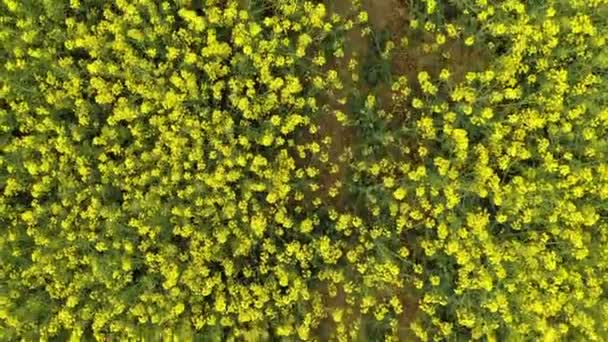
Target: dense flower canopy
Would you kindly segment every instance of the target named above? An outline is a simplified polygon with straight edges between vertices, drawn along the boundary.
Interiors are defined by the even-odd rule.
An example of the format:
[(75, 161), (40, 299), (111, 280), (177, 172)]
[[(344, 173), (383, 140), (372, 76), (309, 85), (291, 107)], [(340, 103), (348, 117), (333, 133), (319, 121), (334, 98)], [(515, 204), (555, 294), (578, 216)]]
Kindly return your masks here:
[(608, 336), (608, 84), (608, 0), (453, 0), (296, 1), (288, 0), (113, 0), (0, 0), (0, 340), (176, 339), (181, 340), (469, 340), (607, 340)]

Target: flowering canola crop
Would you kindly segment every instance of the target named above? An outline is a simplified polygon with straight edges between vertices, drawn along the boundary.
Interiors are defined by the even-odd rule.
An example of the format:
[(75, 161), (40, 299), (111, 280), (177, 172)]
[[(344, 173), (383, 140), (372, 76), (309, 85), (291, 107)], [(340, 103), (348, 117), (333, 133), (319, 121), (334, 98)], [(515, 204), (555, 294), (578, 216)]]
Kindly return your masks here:
[(368, 1), (208, 0), (113, 0), (0, 0), (0, 340), (183, 340), (224, 341), (308, 340), (312, 341), (569, 340), (608, 340), (608, 110), (608, 1), (431, 0), (395, 1), (404, 10), (395, 27), (380, 27)]

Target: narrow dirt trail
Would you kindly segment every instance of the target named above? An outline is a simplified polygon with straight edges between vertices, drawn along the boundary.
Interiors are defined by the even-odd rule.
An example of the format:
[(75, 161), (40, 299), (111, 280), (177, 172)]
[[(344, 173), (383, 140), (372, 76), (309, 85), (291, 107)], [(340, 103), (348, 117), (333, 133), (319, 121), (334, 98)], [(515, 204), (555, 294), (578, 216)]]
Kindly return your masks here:
[[(374, 86), (367, 84), (361, 77), (357, 80), (353, 80), (352, 72), (349, 68), (349, 60), (354, 59), (360, 62), (374, 52), (371, 36), (363, 36), (360, 30), (353, 29), (348, 32), (345, 38), (344, 57), (328, 59), (327, 70), (336, 70), (344, 86), (342, 91), (328, 96), (322, 104), (328, 108), (329, 112), (321, 116), (317, 123), (320, 128), (319, 132), (321, 136), (329, 136), (332, 140), (329, 150), (329, 159), (337, 165), (339, 171), (334, 173), (324, 172), (322, 176), (322, 186), (328, 189), (338, 182), (344, 180), (348, 175), (349, 164), (352, 160), (350, 150), (361, 138), (354, 127), (344, 125), (337, 120), (332, 111), (341, 111), (348, 114), (349, 108), (348, 103), (341, 101), (347, 99), (350, 93), (355, 92), (360, 96), (365, 97), (369, 94), (373, 94), (378, 98), (383, 110), (390, 110), (392, 93), (390, 86), (380, 83)], [(362, 5), (368, 16), (368, 21), (373, 31), (378, 32), (385, 30), (391, 32), (391, 39), (398, 41), (406, 32), (407, 22), (407, 10), (403, 1), (395, 0), (363, 0)], [(400, 325), (400, 340), (409, 340), (414, 337), (410, 332), (409, 325), (415, 318), (418, 311), (418, 300), (411, 291), (399, 288), (385, 290), (377, 294), (378, 298), (389, 298), (393, 296), (400, 298), (404, 310), (399, 319)], [(396, 54), (390, 62), (391, 68), (401, 74), (413, 74), (418, 66)], [(331, 14), (335, 13), (341, 16), (345, 16), (352, 12), (352, 0), (329, 1), (328, 7)], [(343, 190), (338, 196), (323, 198), (326, 203), (340, 211), (348, 211), (350, 206)], [(338, 295), (327, 305), (331, 308), (347, 308), (347, 298), (343, 291), (338, 291)], [(319, 330), (319, 336), (329, 336), (329, 332), (335, 328), (332, 322), (325, 322)], [(372, 333), (363, 327), (361, 333), (362, 340), (370, 340)], [(364, 315), (360, 312), (352, 312), (352, 319), (362, 319)]]
[[(343, 83), (343, 89), (327, 96), (321, 103), (325, 110), (316, 123), (321, 137), (331, 137), (331, 143), (328, 149), (329, 159), (338, 170), (334, 172), (321, 172), (322, 201), (339, 212), (351, 213), (353, 206), (346, 191), (339, 191), (337, 197), (328, 196), (330, 188), (349, 177), (350, 164), (354, 161), (352, 154), (353, 147), (364, 140), (356, 127), (342, 124), (336, 118), (335, 112), (340, 111), (352, 117), (348, 100), (349, 96), (354, 94), (360, 98), (366, 98), (368, 94), (374, 94), (379, 105), (379, 110), (395, 114), (387, 126), (394, 130), (408, 124), (403, 121), (415, 117), (415, 110), (408, 105), (409, 101), (396, 101), (390, 83), (384, 80), (373, 83), (367, 82), (359, 69), (364, 62), (370, 58), (377, 58), (374, 62), (387, 63), (392, 80), (405, 75), (413, 92), (412, 96), (418, 93), (417, 74), (424, 70), (434, 77), (438, 76), (442, 68), (448, 68), (452, 74), (452, 80), (456, 84), (465, 78), (466, 73), (471, 70), (470, 61), (479, 61), (479, 68), (483, 68), (484, 58), (480, 53), (466, 46), (460, 38), (450, 39), (443, 45), (429, 50), (429, 46), (435, 44), (435, 37), (433, 33), (418, 31), (410, 28), (410, 14), (406, 5), (406, 0), (361, 0), (362, 9), (367, 12), (369, 26), (373, 32), (367, 35), (362, 35), (361, 27), (348, 31), (345, 38), (344, 56), (340, 58), (329, 58), (326, 65), (327, 71), (335, 69)], [(410, 328), (410, 323), (416, 320), (420, 313), (416, 292), (409, 285), (401, 287), (384, 288), (373, 295), (378, 298), (390, 298), (394, 296), (400, 299), (403, 311), (399, 318), (399, 340), (416, 340)], [(352, 0), (334, 0), (327, 3), (330, 15), (335, 13), (343, 17), (348, 15), (355, 20), (358, 13), (352, 11)], [(378, 39), (383, 34), (396, 45), (388, 60), (378, 60), (379, 50)], [(328, 304), (328, 308), (347, 308), (347, 295), (339, 289), (338, 294)], [(319, 336), (327, 336), (335, 327), (332, 322), (325, 322), (319, 330)], [(365, 329), (366, 324), (362, 324), (361, 337), (365, 341), (374, 336), (372, 332)], [(360, 77), (353, 79), (353, 70), (349, 68), (351, 58), (359, 63), (354, 72)], [(366, 319), (361, 312), (351, 312), (351, 318), (355, 320)], [(412, 163), (410, 154), (398, 154), (396, 158)], [(404, 237), (408, 248), (415, 248), (416, 243)], [(402, 38), (408, 38), (408, 45), (400, 45)], [(401, 144), (409, 145), (408, 141)]]

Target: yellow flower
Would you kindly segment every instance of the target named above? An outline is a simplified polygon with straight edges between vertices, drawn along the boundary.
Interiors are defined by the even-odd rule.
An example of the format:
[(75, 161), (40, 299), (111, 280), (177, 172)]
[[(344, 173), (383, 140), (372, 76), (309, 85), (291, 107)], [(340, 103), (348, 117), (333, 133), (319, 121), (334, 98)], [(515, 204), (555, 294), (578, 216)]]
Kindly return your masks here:
[(403, 187), (399, 187), (393, 192), (393, 196), (398, 200), (402, 200), (404, 199), (406, 195), (406, 191)]
[(256, 236), (260, 237), (260, 236), (264, 235), (265, 229), (266, 231), (267, 223), (266, 218), (260, 215), (257, 215), (251, 218), (251, 228)]
[(446, 42), (446, 38), (443, 34), (439, 34), (436, 36), (436, 40), (437, 44), (442, 45)]
[(366, 23), (368, 20), (368, 16), (367, 12), (363, 11), (360, 11), (358, 15), (358, 21), (361, 23)]

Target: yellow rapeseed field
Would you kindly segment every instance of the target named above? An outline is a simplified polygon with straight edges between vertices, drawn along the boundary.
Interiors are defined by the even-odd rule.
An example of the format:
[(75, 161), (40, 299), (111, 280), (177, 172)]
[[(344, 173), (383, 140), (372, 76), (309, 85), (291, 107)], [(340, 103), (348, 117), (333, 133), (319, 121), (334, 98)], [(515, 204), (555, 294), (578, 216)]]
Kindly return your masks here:
[(608, 0), (111, 0), (0, 0), (0, 341), (548, 341), (607, 341), (608, 333)]

